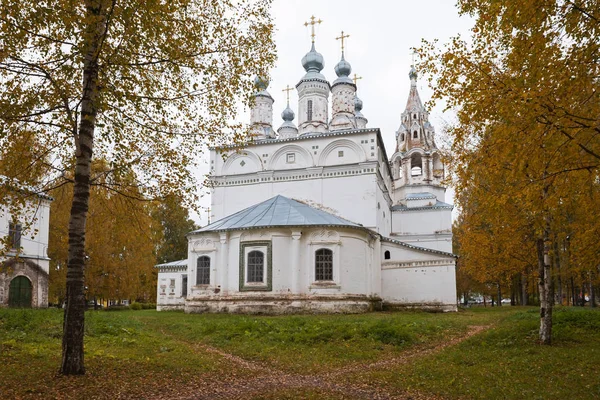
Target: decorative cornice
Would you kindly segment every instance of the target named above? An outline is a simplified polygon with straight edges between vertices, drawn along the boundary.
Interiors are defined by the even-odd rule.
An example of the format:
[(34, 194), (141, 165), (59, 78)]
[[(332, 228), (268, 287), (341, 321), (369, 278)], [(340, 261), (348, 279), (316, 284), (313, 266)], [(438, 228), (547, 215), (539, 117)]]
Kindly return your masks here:
[(185, 271), (187, 270), (187, 266), (165, 266), (155, 265), (154, 268), (158, 269), (159, 272), (174, 272)]
[(392, 207), (391, 211), (394, 212), (410, 212), (415, 211), (438, 210), (443, 210), (441, 209), (453, 210), (454, 206), (452, 205), (440, 205), (426, 206), (409, 208), (405, 206), (401, 205), (396, 205)]
[[(222, 175), (210, 177), (211, 182), (215, 186), (227, 186), (244, 185), (268, 182), (276, 182), (302, 180), (321, 178), (329, 178), (346, 177), (359, 175), (376, 173), (377, 169), (376, 165), (376, 161), (370, 161), (362, 163), (316, 167), (314, 166), (309, 166), (305, 168), (290, 170), (276, 171), (272, 170), (262, 171), (257, 171), (249, 174), (228, 176), (229, 175)], [(321, 172), (309, 171), (312, 169), (321, 169)]]
[(297, 90), (302, 83), (313, 82), (319, 82), (327, 84), (327, 85), (331, 90), (331, 85), (326, 79), (318, 78), (302, 78), (296, 86), (295, 86)]
[(381, 134), (379, 128), (364, 128), (362, 129), (355, 129), (335, 131), (324, 133), (312, 133), (304, 134), (301, 136), (289, 138), (277, 139), (279, 138), (271, 139), (261, 139), (248, 142), (243, 145), (228, 145), (209, 147), (210, 150), (231, 149), (240, 148), (264, 144), (281, 143), (298, 141), (324, 137), (343, 136), (364, 133), (376, 133), (380, 136)]
[(401, 262), (390, 262), (390, 261), (382, 263), (382, 270), (397, 269), (408, 269), (412, 268), (433, 267), (446, 265), (455, 263), (455, 258), (450, 258), (443, 260), (420, 260)]

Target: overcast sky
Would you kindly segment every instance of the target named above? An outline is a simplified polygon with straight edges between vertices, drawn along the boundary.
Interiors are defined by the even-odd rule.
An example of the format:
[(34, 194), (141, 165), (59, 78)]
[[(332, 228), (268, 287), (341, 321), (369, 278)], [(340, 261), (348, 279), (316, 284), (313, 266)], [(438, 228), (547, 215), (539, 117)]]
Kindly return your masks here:
[[(410, 85), (408, 74), (412, 60), (410, 48), (420, 46), (422, 39), (430, 40), (439, 39), (440, 43), (445, 43), (458, 34), (468, 38), (473, 21), (467, 16), (459, 17), (453, 0), (287, 0), (274, 0), (272, 8), (278, 59), (275, 67), (271, 72), (271, 80), (268, 90), (274, 99), (274, 130), (282, 124), (280, 115), (286, 105), (285, 86), (295, 87), (305, 72), (301, 65), (301, 58), (311, 49), (310, 29), (303, 25), (312, 15), (323, 21), (316, 29), (316, 48), (325, 58), (325, 67), (322, 72), (331, 83), (337, 78), (333, 69), (341, 54), (340, 41), (335, 39), (343, 31), (351, 36), (345, 40), (345, 57), (352, 67), (352, 73), (362, 77), (358, 82), (358, 96), (364, 101), (363, 114), (369, 120), (368, 127), (380, 128), (388, 155), (392, 155), (395, 148), (395, 133), (400, 124), (400, 116), (405, 107)], [(442, 114), (441, 106), (431, 111), (430, 120), (439, 133), (443, 120), (452, 116)], [(431, 92), (425, 80), (419, 80), (418, 87), (423, 102), (429, 101)], [(297, 93), (294, 89), (290, 94), (290, 106), (297, 115)], [(193, 215), (196, 222), (204, 226), (207, 222), (207, 213), (203, 212), (201, 216)], [(209, 197), (203, 197), (201, 207), (208, 207), (210, 203)], [(240, 117), (250, 119), (248, 113)]]

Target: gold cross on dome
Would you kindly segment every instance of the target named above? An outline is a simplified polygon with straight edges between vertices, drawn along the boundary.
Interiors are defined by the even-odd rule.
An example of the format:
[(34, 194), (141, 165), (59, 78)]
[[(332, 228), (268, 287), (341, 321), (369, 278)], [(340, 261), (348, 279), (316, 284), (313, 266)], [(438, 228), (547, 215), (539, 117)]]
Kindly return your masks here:
[(340, 37), (336, 37), (336, 40), (341, 40), (341, 44), (342, 56), (344, 53), (344, 39), (350, 37), (350, 35), (344, 35), (344, 31), (341, 31), (341, 35)]
[(311, 20), (310, 22), (306, 22), (305, 21), (304, 26), (307, 27), (310, 25), (311, 25), (311, 33), (312, 43), (316, 42), (315, 41), (315, 25), (317, 24), (321, 24), (322, 22), (322, 20), (321, 19), (317, 20), (316, 21), (314, 16), (315, 15), (311, 16)]
[(355, 73), (353, 78), (352, 78), (354, 82), (355, 85), (357, 85), (357, 81), (363, 78), (356, 75), (358, 74)]
[(286, 89), (281, 90), (285, 92), (286, 92), (287, 100), (287, 104), (289, 107), (289, 95), (290, 91), (293, 91), (294, 89), (295, 88), (290, 88), (289, 85), (286, 85)]

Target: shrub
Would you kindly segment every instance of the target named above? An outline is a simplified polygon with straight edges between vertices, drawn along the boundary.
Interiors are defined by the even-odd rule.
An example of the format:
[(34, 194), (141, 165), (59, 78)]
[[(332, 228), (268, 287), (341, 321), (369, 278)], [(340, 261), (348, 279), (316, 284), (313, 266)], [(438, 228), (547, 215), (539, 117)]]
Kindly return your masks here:
[(142, 310), (143, 308), (142, 304), (140, 303), (135, 302), (131, 304), (129, 308), (132, 310)]

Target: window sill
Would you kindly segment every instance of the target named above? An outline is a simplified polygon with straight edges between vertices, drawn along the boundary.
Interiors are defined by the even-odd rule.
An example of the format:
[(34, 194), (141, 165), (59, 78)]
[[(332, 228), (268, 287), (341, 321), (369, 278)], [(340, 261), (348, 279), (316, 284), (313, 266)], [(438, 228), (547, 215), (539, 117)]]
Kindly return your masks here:
[(340, 285), (334, 282), (318, 281), (312, 283), (309, 287), (309, 289), (338, 289), (336, 290), (342, 289)]
[(245, 283), (240, 289), (241, 292), (254, 291), (271, 291), (272, 289), (270, 285), (265, 284), (261, 284)]
[(208, 290), (210, 286), (209, 284), (204, 284), (200, 285), (196, 285), (192, 287), (195, 289), (202, 290)]

